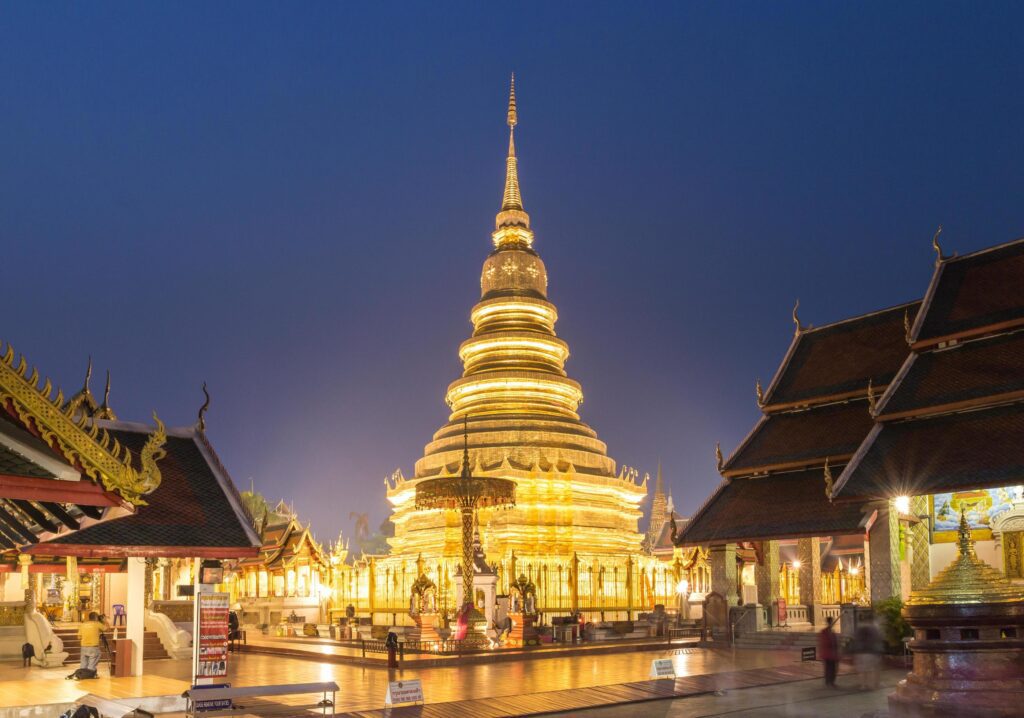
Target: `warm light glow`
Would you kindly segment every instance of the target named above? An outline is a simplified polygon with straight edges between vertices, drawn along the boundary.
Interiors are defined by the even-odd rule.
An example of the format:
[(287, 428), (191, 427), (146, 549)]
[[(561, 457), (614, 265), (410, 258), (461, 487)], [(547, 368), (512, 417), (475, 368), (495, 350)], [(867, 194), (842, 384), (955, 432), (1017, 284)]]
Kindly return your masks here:
[(893, 500), (894, 506), (899, 514), (906, 515), (910, 512), (910, 496), (899, 496)]
[(858, 575), (860, 571), (859, 567), (855, 566), (851, 568), (850, 567), (849, 572), (853, 575)]
[(689, 594), (689, 584), (688, 580), (684, 579), (677, 584), (676, 590), (678, 594)]
[(802, 564), (800, 560), (794, 560), (792, 563), (793, 569), (798, 570), (800, 569)]

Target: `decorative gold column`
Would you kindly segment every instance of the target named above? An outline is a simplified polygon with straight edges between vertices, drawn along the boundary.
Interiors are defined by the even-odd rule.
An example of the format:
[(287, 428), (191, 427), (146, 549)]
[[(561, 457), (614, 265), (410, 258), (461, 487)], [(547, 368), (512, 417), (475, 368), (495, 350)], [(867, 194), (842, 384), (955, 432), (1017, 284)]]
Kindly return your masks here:
[(75, 612), (78, 606), (79, 580), (77, 557), (69, 556), (66, 559), (65, 585), (63, 598), (64, 602), (64, 620), (71, 621), (75, 620)]
[(800, 603), (808, 608), (808, 618), (815, 626), (823, 623), (822, 605), (821, 566), (820, 543), (819, 538), (803, 538), (798, 541), (798, 555), (801, 565), (799, 571)]
[(578, 612), (579, 608), (578, 576), (579, 574), (579, 561), (578, 556), (574, 551), (570, 571), (570, 594), (571, 608), (573, 613)]
[(376, 578), (376, 562), (374, 556), (369, 559), (368, 572), (368, 607), (372, 623), (375, 604)]
[(870, 598), (873, 603), (902, 595), (900, 562), (898, 513), (887, 503), (879, 508), (877, 517), (869, 532), (870, 578)]
[[(908, 539), (911, 546), (911, 590), (915, 591), (923, 589), (929, 585), (931, 578), (930, 573), (929, 528), (924, 519), (909, 526), (908, 530), (909, 534)], [(919, 517), (923, 516), (928, 517), (928, 496), (916, 496), (911, 499), (911, 513), (915, 516)]]
[[(758, 595), (758, 602), (763, 606), (773, 607), (780, 595), (780, 570), (779, 547), (778, 541), (771, 540), (763, 542), (761, 562), (755, 564), (755, 579)], [(777, 623), (772, 612), (773, 619), (772, 624)]]
[(711, 547), (710, 552), (711, 576), (711, 590), (723, 596), (729, 606), (738, 606), (736, 554), (736, 544), (726, 544)]
[(28, 590), (33, 588), (30, 580), (29, 567), (32, 562), (32, 555), (22, 553), (18, 554), (18, 559), (22, 581), (22, 590)]

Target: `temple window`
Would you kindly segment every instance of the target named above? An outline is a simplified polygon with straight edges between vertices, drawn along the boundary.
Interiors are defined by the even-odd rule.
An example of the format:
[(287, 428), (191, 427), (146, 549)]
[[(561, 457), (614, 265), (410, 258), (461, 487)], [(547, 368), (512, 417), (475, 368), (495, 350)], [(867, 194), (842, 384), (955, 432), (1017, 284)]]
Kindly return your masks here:
[(286, 576), (286, 595), (290, 597), (295, 596), (296, 586), (296, 575), (294, 569), (288, 569)]
[(258, 597), (268, 597), (268, 572), (260, 570), (258, 574)]
[(285, 593), (284, 578), (282, 574), (277, 574), (273, 576), (274, 597), (284, 597)]

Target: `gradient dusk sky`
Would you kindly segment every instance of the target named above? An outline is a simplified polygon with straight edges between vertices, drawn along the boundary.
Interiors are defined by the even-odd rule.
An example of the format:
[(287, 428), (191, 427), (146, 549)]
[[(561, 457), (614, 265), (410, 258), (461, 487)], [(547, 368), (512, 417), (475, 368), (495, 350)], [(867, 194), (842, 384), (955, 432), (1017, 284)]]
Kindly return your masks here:
[(461, 371), (456, 348), (466, 336), (505, 176), (507, 75), (515, 70), (520, 113), (516, 137), (523, 194), (572, 356), (567, 367), (587, 395), (581, 412), (619, 462), (653, 473), (660, 457), (678, 508), (691, 513), (717, 485), (713, 444), (730, 453), (757, 420), (754, 380), (769, 381), (792, 337), (790, 310), (799, 297), (803, 321), (819, 325), (920, 297), (932, 272), (931, 235), (941, 222), (946, 251), (966, 252), (1024, 235), (1024, 12), (1019, 5), (988, 2), (418, 3), (5, 3), (0, 8), (0, 260), (4, 312), (0, 334), (69, 393), (79, 387), (89, 353), (97, 364), (92, 387), (101, 392), (104, 369), (113, 371), (112, 404), (122, 419), (146, 420), (155, 408), (170, 426), (194, 423), (204, 379), (212, 389), (208, 433), (238, 484), (290, 501), (323, 540), (350, 529), (349, 511), (370, 512), (374, 527), (387, 513), (382, 478), (398, 466), (407, 474), (445, 418), (444, 389)]

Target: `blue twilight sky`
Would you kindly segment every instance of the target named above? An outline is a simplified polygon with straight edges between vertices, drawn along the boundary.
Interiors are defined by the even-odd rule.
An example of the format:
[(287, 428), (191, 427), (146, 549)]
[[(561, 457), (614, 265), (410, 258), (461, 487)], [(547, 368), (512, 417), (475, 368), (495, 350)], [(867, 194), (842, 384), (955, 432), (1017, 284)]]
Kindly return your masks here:
[(996, 2), (410, 3), (105, 3), (0, 4), (0, 334), (67, 390), (76, 390), (91, 352), (99, 392), (104, 368), (113, 370), (112, 403), (123, 419), (146, 419), (155, 408), (170, 425), (193, 423), (203, 379), (212, 387), (209, 434), (238, 483), (292, 501), (323, 539), (350, 528), (349, 511), (370, 511), (375, 526), (386, 514), (382, 477), (399, 466), (407, 473), (447, 414), (443, 392), (460, 371), (456, 348), (464, 338), (502, 189), (507, 132), (504, 120), (508, 73), (516, 71), (521, 118), (517, 134), (523, 194), (572, 356), (567, 367), (587, 393), (582, 413), (619, 461), (653, 473), (660, 456), (678, 506), (690, 513), (716, 485), (713, 443), (730, 452), (756, 421), (754, 379), (769, 381), (793, 334), (789, 310), (799, 296), (803, 321), (820, 324), (920, 297), (932, 272), (931, 234), (942, 222), (946, 250), (964, 252), (1019, 237), (1024, 227), (1024, 54), (1024, 11)]

